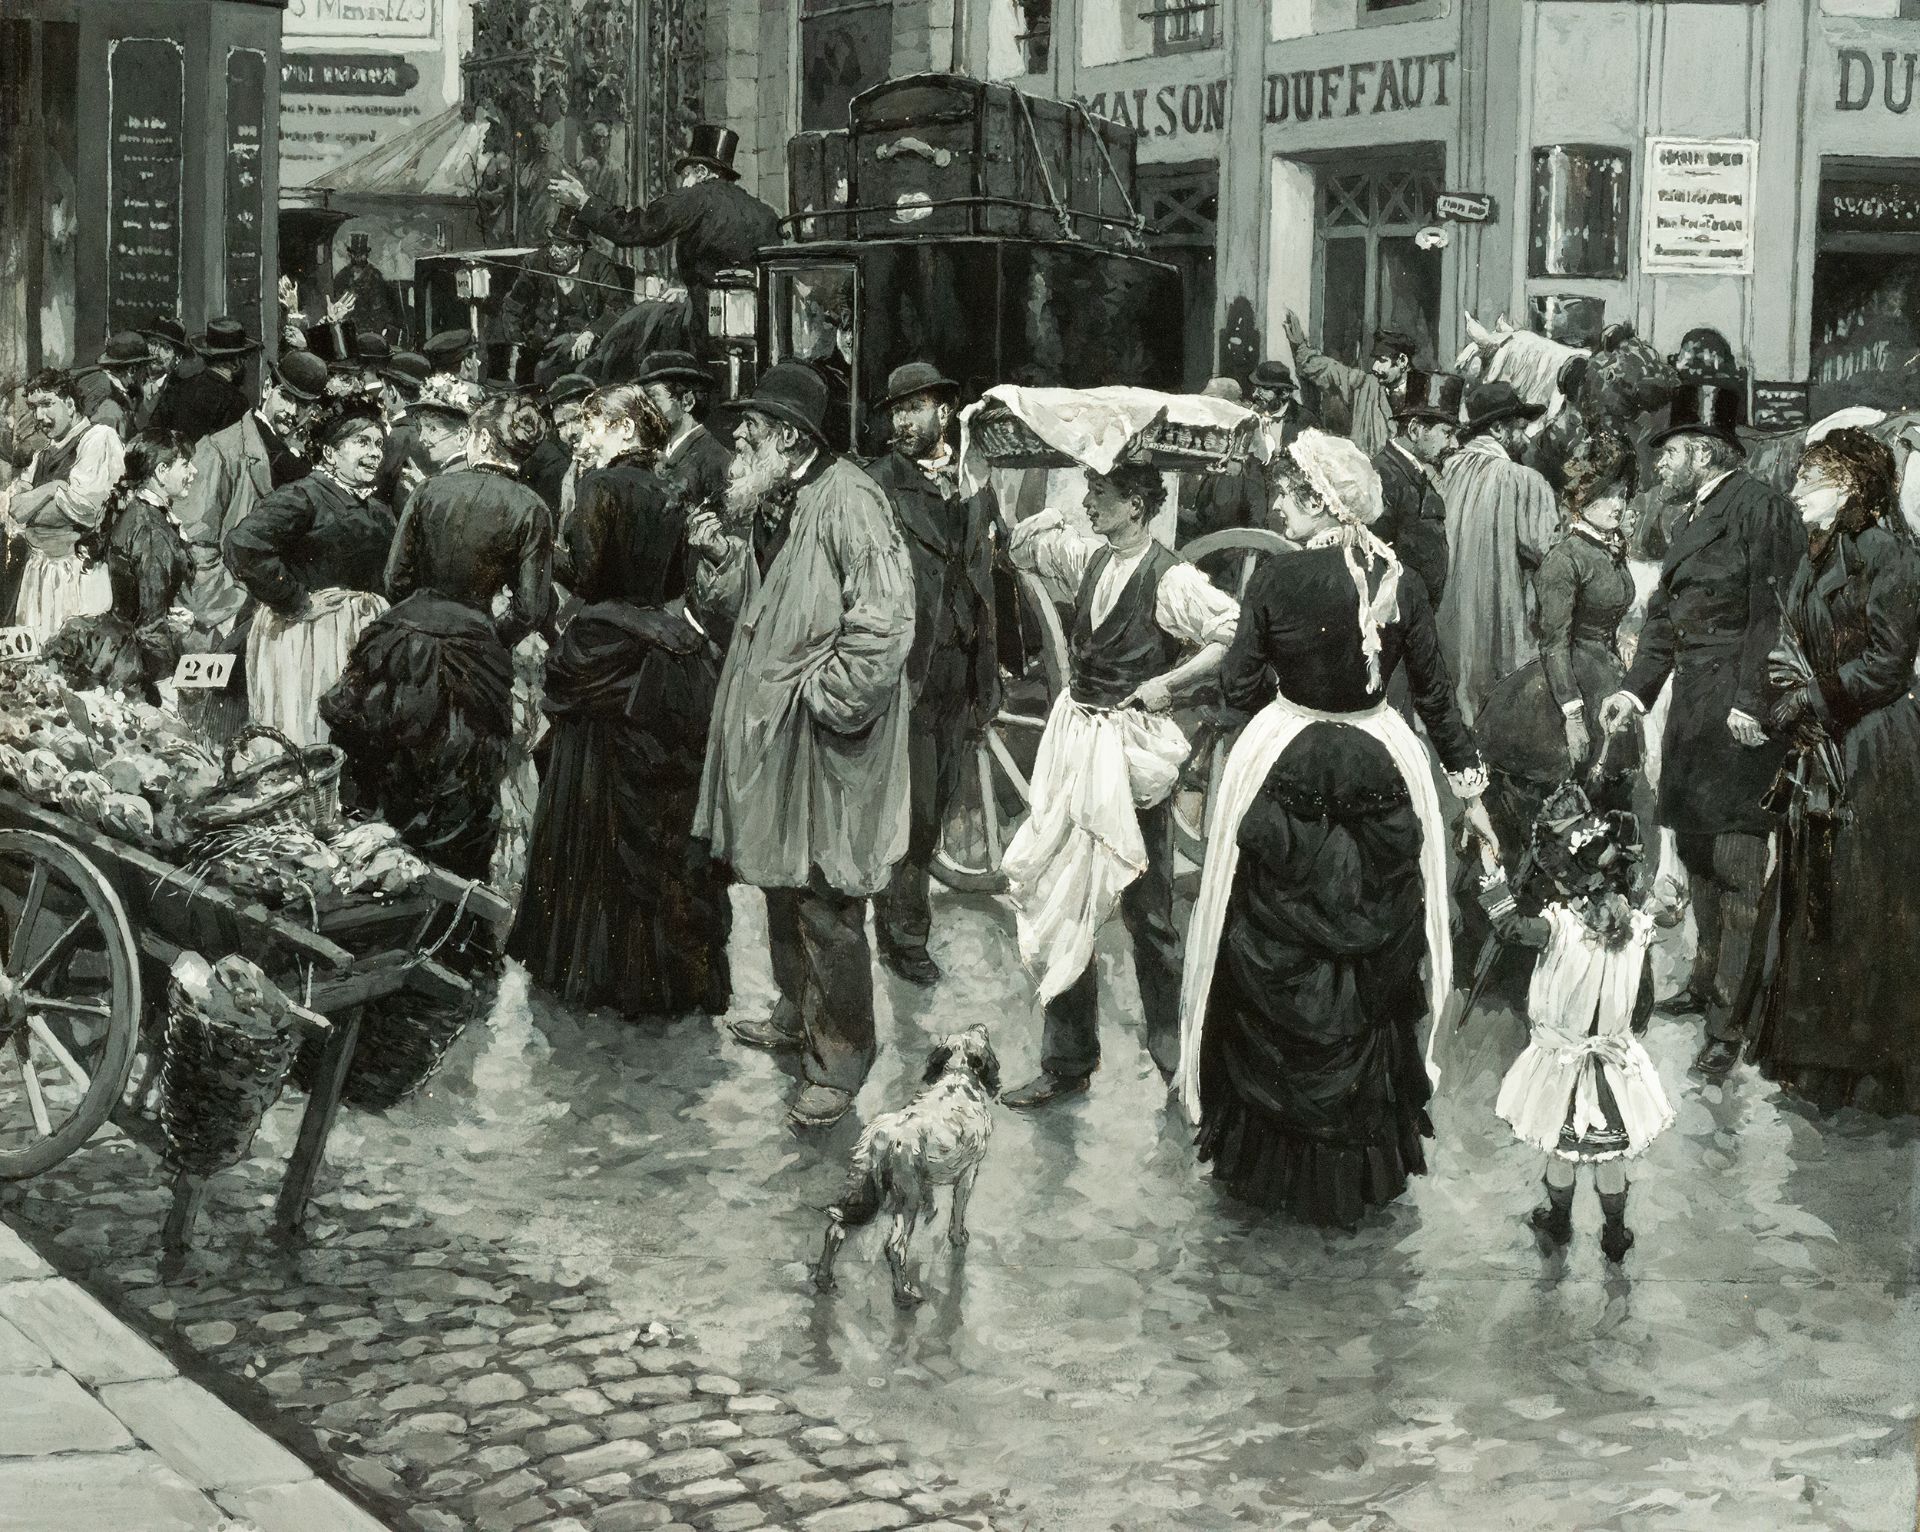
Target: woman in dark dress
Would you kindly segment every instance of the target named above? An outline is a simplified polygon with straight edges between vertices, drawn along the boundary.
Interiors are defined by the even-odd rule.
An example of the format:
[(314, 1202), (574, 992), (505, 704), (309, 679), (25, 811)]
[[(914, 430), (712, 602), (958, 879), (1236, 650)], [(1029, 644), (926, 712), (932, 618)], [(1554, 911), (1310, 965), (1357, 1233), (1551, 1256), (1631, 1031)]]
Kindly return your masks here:
[(1600, 703), (1624, 684), (1617, 633), (1636, 596), (1627, 560), (1624, 515), (1637, 478), (1637, 459), (1631, 441), (1602, 427), (1582, 440), (1567, 463), (1564, 505), (1571, 519), (1570, 530), (1547, 554), (1534, 578), (1540, 656), (1500, 682), (1475, 720), (1474, 731), (1490, 775), (1487, 803), (1490, 818), (1505, 845), (1524, 845), (1540, 809), (1556, 785), (1577, 780), (1596, 811), (1633, 810), (1641, 787), (1639, 735), (1634, 730), (1611, 736), (1596, 728)]
[[(375, 808), (419, 854), (467, 878), (486, 879), (499, 830), (501, 785), (506, 773), (512, 729), (513, 645), (546, 623), (552, 606), (552, 516), (543, 500), (516, 475), (545, 432), (544, 420), (531, 400), (512, 396), (484, 403), (467, 422), (466, 467), (430, 477), (408, 498), (386, 563), (386, 593), (397, 603), (362, 633), (340, 682), (321, 699), (321, 715), (346, 756), (361, 803)], [(459, 407), (425, 399), (412, 408), (466, 417)]]
[(1395, 670), (1405, 664), (1413, 703), (1476, 828), (1487, 834), (1476, 796), (1485, 779), (1455, 705), (1425, 589), (1367, 529), (1382, 511), (1378, 476), (1351, 442), (1307, 431), (1269, 465), (1278, 516), (1297, 552), (1268, 559), (1253, 577), (1220, 679), (1228, 706), (1255, 710), (1224, 772), (1188, 942), (1182, 997), (1182, 1061), (1176, 1087), (1199, 1126), (1199, 1155), (1240, 1199), (1316, 1224), (1352, 1227), (1368, 1208), (1391, 1202), (1424, 1167), (1431, 1079), (1416, 1033), (1422, 1015), (1438, 1011), (1450, 989), (1444, 833), (1426, 749), (1383, 697)]
[(718, 654), (701, 622), (686, 609), (686, 531), (669, 486), (651, 471), (668, 428), (638, 386), (621, 386), (597, 392), (588, 403), (582, 451), (601, 466), (584, 475), (556, 559), (556, 575), (582, 604), (548, 654), (544, 706), (552, 725), (544, 743), (526, 886), (508, 948), (540, 986), (580, 1006), (606, 1005), (631, 1016), (725, 1011), (731, 993), (726, 947), (731, 919), (726, 880), (690, 839), (718, 670)]
[(1807, 449), (1791, 494), (1809, 532), (1809, 550), (1787, 591), (1781, 639), (1768, 665), (1775, 693), (1770, 725), (1795, 743), (1768, 802), (1780, 818), (1778, 863), (1763, 912), (1747, 1032), (1762, 1072), (1821, 1107), (1851, 1104), (1885, 1112), (1920, 1111), (1920, 824), (1920, 702), (1915, 699), (1914, 670), (1920, 643), (1920, 560), (1901, 526), (1892, 453), (1862, 430), (1844, 427)]
[[(194, 627), (192, 615), (177, 603), (194, 575), (190, 553), (173, 508), (187, 492), (195, 476), (192, 445), (176, 432), (147, 430), (127, 444), (124, 473), (108, 497), (101, 526), (90, 538), (103, 544), (112, 602), (108, 613), (72, 619), (47, 644), (42, 658), (78, 687), (99, 687), (158, 704), (158, 683), (171, 679), (182, 651), (182, 637)], [(83, 539), (81, 549), (86, 556), (99, 558), (101, 550)]]

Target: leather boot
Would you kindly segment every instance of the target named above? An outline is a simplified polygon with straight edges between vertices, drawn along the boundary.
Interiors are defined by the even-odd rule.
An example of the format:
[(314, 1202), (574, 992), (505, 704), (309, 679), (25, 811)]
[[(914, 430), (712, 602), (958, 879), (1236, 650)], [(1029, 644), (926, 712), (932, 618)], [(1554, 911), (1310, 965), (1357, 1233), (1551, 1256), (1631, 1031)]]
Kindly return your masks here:
[(1534, 1230), (1553, 1245), (1564, 1246), (1570, 1242), (1572, 1235), (1571, 1210), (1575, 1189), (1571, 1184), (1561, 1188), (1546, 1180), (1547, 1203), (1535, 1208), (1529, 1216), (1529, 1221)]
[(1598, 1193), (1604, 1221), (1600, 1242), (1602, 1250), (1608, 1261), (1616, 1263), (1622, 1261), (1635, 1242), (1635, 1235), (1625, 1224), (1624, 1220), (1628, 1191), (1624, 1188), (1618, 1194)]

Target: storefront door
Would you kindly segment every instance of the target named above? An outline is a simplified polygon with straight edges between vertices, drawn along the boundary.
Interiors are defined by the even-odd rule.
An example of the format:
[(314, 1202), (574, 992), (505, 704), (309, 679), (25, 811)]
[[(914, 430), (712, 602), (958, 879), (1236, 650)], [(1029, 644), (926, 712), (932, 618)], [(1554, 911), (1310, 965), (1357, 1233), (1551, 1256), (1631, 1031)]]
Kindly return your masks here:
[(1350, 362), (1362, 362), (1378, 329), (1403, 330), (1417, 342), (1419, 359), (1434, 360), (1439, 329), (1442, 274), (1440, 252), (1418, 249), (1414, 236), (1431, 222), (1444, 171), (1443, 149), (1436, 144), (1396, 152), (1394, 158), (1355, 164), (1351, 157), (1319, 167), (1316, 222), (1316, 307), (1322, 347), (1331, 355)]
[(1814, 419), (1855, 404), (1897, 410), (1913, 406), (1912, 363), (1920, 348), (1920, 161), (1827, 161), (1823, 166), (1812, 302), (1810, 411)]
[(1196, 164), (1140, 166), (1138, 188), (1139, 206), (1148, 223), (1148, 252), (1178, 267), (1182, 273), (1184, 292), (1183, 356), (1185, 385), (1197, 391), (1213, 373), (1213, 327), (1218, 204), (1218, 169), (1212, 162)]

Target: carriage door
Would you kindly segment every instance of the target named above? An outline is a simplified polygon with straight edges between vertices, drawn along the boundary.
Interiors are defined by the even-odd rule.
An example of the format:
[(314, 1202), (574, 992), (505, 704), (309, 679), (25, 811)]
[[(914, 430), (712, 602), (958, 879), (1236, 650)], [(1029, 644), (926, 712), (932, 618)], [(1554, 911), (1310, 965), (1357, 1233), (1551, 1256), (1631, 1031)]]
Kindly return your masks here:
[(1419, 250), (1413, 236), (1430, 223), (1444, 173), (1443, 147), (1421, 145), (1397, 151), (1393, 158), (1355, 164), (1351, 157), (1320, 168), (1316, 218), (1316, 305), (1323, 350), (1344, 361), (1364, 365), (1374, 333), (1383, 327), (1403, 330), (1417, 340), (1421, 359), (1434, 360), (1439, 329), (1442, 272), (1440, 252)]
[(1186, 388), (1197, 390), (1210, 378), (1213, 364), (1213, 332), (1218, 204), (1218, 166), (1210, 161), (1196, 164), (1140, 166), (1138, 174), (1139, 209), (1148, 222), (1147, 252), (1179, 268), (1183, 281), (1183, 377)]

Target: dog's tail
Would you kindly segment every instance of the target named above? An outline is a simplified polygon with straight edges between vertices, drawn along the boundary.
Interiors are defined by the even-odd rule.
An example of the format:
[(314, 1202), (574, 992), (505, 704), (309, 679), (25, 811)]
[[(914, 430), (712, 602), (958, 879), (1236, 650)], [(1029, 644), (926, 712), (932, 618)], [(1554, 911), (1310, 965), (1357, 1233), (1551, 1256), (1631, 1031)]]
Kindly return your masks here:
[(850, 1167), (849, 1178), (838, 1202), (828, 1209), (830, 1217), (844, 1227), (857, 1228), (868, 1224), (879, 1211), (885, 1198), (882, 1158), (865, 1152), (857, 1152)]

